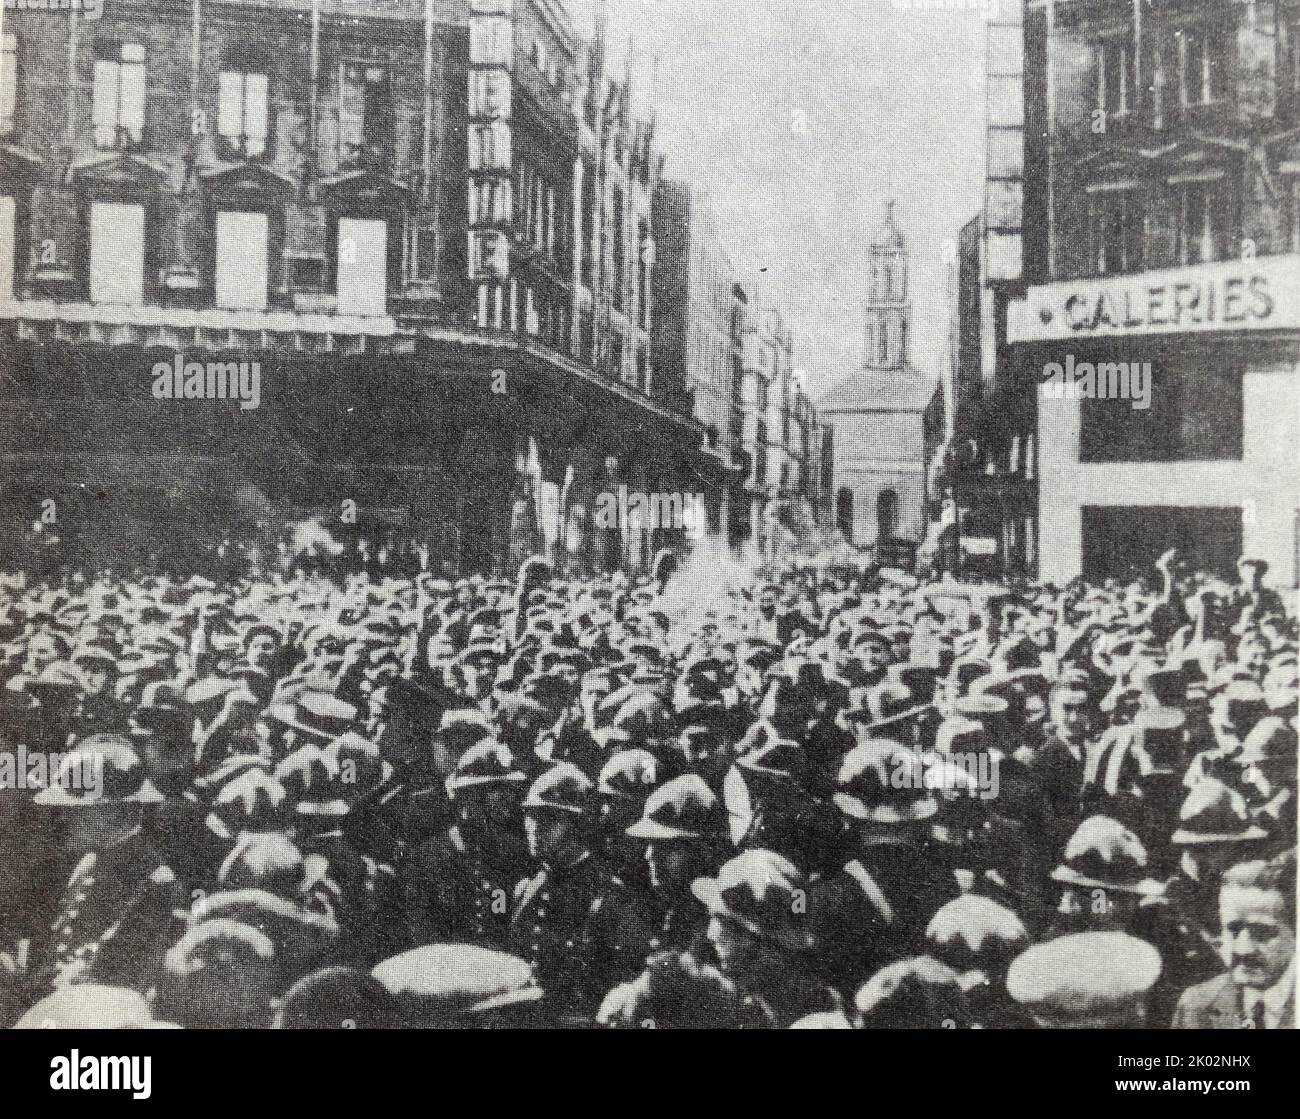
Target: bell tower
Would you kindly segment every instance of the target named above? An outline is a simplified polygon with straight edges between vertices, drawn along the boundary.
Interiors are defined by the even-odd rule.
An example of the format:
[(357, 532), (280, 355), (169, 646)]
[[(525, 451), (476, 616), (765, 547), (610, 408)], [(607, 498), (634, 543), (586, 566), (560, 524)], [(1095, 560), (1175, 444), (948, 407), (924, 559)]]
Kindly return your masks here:
[(908, 337), (910, 310), (908, 299), (908, 260), (905, 242), (894, 221), (894, 200), (885, 203), (885, 216), (881, 228), (869, 249), (868, 294), (866, 309), (866, 342), (865, 367), (872, 370), (894, 370), (906, 368), (908, 364)]

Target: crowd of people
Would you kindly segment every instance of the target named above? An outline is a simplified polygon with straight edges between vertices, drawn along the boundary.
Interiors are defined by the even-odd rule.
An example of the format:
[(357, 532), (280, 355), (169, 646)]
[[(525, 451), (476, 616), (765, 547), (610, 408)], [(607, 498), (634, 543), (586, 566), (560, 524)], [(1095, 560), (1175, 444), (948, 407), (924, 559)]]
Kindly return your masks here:
[(511, 579), (364, 568), (340, 578), (305, 569), (231, 568), (229, 579), (104, 572), (0, 579), (0, 1025), (132, 1027), (612, 1027), (993, 1028), (1107, 1026), (1289, 1028), (1293, 1023), (1298, 632), (1293, 607), (1265, 586), (1263, 564), (1243, 559), (1236, 582), (1182, 570), (1171, 553), (1140, 583), (1002, 588), (855, 565), (754, 568), (742, 579), (664, 555), (650, 577), (565, 578), (534, 557)]

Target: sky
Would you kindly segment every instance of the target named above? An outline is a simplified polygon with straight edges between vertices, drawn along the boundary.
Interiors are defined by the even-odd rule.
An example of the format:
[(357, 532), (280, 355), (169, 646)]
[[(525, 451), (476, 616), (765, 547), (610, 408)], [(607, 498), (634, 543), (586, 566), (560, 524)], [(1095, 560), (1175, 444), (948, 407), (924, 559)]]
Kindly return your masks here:
[[(896, 199), (896, 220), (912, 251), (912, 360), (923, 372), (936, 377), (951, 318), (944, 244), (981, 208), (984, 165), (983, 0), (956, 0), (953, 10), (909, 10), (908, 0), (607, 0), (611, 46), (619, 75), (630, 43), (638, 105), (655, 100), (667, 177), (686, 180), (707, 194), (741, 281), (756, 282), (760, 304), (779, 307), (795, 332), (795, 360), (814, 399), (863, 365), (867, 249), (882, 219), (885, 199)], [(597, 0), (568, 0), (578, 27), (589, 29)]]

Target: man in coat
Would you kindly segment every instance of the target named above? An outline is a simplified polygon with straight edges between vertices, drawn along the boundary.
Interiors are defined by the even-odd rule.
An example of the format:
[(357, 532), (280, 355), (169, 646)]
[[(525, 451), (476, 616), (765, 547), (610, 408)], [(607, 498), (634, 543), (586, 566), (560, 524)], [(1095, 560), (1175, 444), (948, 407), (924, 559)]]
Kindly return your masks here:
[(1294, 923), (1296, 868), (1294, 852), (1288, 852), (1271, 860), (1242, 863), (1227, 870), (1221, 882), (1219, 902), (1223, 942), (1222, 953), (1229, 969), (1219, 976), (1186, 990), (1175, 1009), (1173, 1029), (1227, 1029), (1231, 1028), (1294, 1029), (1295, 981), (1294, 961), (1295, 939)]

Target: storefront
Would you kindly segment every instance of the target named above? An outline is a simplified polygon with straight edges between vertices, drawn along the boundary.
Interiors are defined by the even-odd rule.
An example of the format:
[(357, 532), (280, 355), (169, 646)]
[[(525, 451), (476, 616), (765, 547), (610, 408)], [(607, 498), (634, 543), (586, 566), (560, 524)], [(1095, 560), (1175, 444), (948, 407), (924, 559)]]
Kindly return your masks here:
[(1124, 577), (1149, 565), (1166, 547), (1177, 546), (1190, 563), (1229, 573), (1241, 552), (1269, 561), (1269, 581), (1277, 586), (1296, 586), (1300, 488), (1300, 256), (1288, 255), (1035, 286), (1010, 307), (1008, 329), (1017, 379), (1037, 401), (1039, 505), (1039, 576), (1060, 583), (1081, 574), (1089, 578)]

